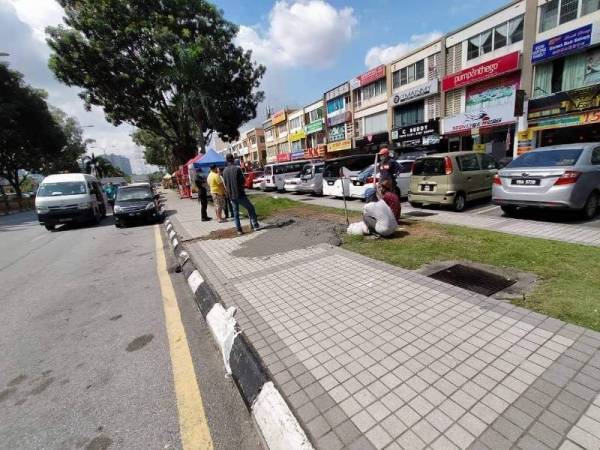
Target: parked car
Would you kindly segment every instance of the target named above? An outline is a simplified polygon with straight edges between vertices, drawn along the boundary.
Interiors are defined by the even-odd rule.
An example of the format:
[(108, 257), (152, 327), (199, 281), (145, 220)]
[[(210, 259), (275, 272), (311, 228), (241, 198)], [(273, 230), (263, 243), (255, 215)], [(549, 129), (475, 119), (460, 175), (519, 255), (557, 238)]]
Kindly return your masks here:
[(494, 179), (493, 192), (493, 202), (501, 207), (505, 213), (512, 214), (519, 208), (544, 208), (578, 210), (586, 218), (591, 219), (598, 213), (600, 198), (600, 143), (578, 143), (538, 148), (519, 156), (498, 173)]
[(456, 212), (464, 211), (467, 202), (477, 199), (492, 197), (492, 190), (493, 178), (497, 171), (498, 164), (490, 155), (474, 152), (455, 152), (431, 155), (416, 160), (413, 166), (408, 197), (411, 206), (418, 207), (425, 205), (451, 205)]
[(49, 230), (54, 230), (56, 225), (66, 223), (82, 223), (93, 222), (98, 223), (106, 216), (107, 206), (107, 200), (102, 190), (101, 184), (94, 176), (85, 174), (58, 174), (49, 176), (43, 179), (38, 188), (35, 200), (35, 205), (39, 223)]
[(297, 177), (291, 178), (286, 181), (284, 188), (286, 191), (295, 192), (299, 192), (308, 194), (321, 195), (323, 194), (323, 174), (325, 163), (321, 161), (312, 161), (305, 164)]
[(114, 205), (113, 212), (116, 227), (119, 228), (133, 222), (159, 222), (164, 216), (164, 211), (160, 208), (159, 199), (159, 194), (155, 194), (149, 185), (141, 183), (134, 184), (122, 187), (118, 190)]
[(252, 188), (258, 190), (263, 190), (265, 189), (266, 181), (264, 176), (261, 176), (254, 179), (252, 184)]
[(286, 192), (299, 192), (299, 188), (301, 184), (301, 181), (300, 174), (297, 174), (299, 175), (291, 178), (286, 178), (284, 181), (284, 189), (282, 189)]
[[(374, 164), (362, 171), (358, 176), (351, 178), (352, 184), (350, 187), (350, 196), (354, 198), (365, 199), (365, 193), (368, 188), (372, 187), (373, 182), (379, 182), (379, 176), (373, 178), (374, 168)], [(407, 197), (410, 185), (410, 179), (414, 162), (413, 160), (398, 160), (400, 171), (396, 178), (396, 183), (401, 194), (401, 197)]]
[[(350, 187), (353, 177), (357, 177), (365, 168), (374, 163), (375, 155), (363, 154), (359, 155), (349, 156), (332, 159), (325, 161), (323, 173), (323, 190), (323, 195), (339, 198), (345, 196), (350, 197)], [(340, 172), (344, 174), (344, 179), (340, 178)]]
[(263, 173), (260, 171), (253, 171), (249, 172), (246, 172), (244, 178), (244, 186), (246, 189), (250, 189), (254, 188), (253, 183), (254, 185), (254, 180), (257, 178), (262, 177)]

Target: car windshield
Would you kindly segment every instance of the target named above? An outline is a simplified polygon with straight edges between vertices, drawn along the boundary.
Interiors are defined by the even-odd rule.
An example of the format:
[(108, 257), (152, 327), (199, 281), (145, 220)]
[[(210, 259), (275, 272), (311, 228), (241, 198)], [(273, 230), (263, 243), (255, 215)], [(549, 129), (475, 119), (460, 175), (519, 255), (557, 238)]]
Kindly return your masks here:
[(117, 202), (136, 201), (149, 201), (153, 198), (148, 188), (140, 187), (138, 188), (123, 188), (118, 191), (117, 198)]
[(37, 195), (39, 197), (66, 196), (69, 195), (77, 195), (86, 194), (86, 186), (84, 182), (58, 182), (54, 183), (45, 183), (41, 184), (38, 190)]
[(305, 165), (302, 170), (301, 175), (306, 177), (310, 177), (312, 174), (312, 165)]
[(317, 165), (319, 166), (315, 166), (315, 174), (322, 174), (324, 170), (324, 165)]
[(413, 175), (445, 175), (444, 158), (423, 158), (415, 161), (413, 168)]
[(537, 150), (526, 153), (515, 159), (506, 166), (506, 168), (546, 167), (557, 167), (572, 166), (576, 164), (583, 151), (582, 149), (563, 149), (559, 150)]
[(374, 165), (373, 165), (360, 172), (360, 173), (357, 178), (358, 180), (363, 182), (368, 178), (372, 176), (374, 168)]

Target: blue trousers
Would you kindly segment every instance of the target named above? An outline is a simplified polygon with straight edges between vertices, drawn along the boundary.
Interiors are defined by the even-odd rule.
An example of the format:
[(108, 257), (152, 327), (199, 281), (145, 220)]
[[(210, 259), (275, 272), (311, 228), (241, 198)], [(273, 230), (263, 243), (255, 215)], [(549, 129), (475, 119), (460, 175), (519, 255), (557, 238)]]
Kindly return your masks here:
[(239, 215), (239, 209), (240, 205), (244, 207), (247, 211), (249, 216), (252, 228), (258, 228), (259, 226), (254, 206), (252, 204), (248, 198), (244, 195), (236, 199), (231, 199), (231, 203), (233, 207), (233, 214), (235, 225), (238, 231), (242, 231), (242, 228)]

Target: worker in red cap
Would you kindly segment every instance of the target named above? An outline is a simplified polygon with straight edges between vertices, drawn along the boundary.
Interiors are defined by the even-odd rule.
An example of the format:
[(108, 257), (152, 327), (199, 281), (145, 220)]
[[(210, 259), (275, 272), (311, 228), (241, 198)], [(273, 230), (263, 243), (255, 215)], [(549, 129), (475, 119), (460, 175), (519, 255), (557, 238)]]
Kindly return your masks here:
[(386, 180), (391, 180), (391, 187), (398, 197), (400, 198), (400, 191), (397, 184), (396, 179), (397, 174), (399, 174), (400, 170), (400, 166), (396, 160), (391, 158), (389, 149), (384, 147), (379, 152), (380, 159), (379, 168), (379, 182), (382, 183)]

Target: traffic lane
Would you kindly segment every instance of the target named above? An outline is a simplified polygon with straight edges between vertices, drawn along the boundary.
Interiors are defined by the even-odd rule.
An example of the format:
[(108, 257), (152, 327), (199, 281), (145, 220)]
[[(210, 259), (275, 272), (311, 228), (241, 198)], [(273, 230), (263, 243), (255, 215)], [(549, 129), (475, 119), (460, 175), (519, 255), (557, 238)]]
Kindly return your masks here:
[(7, 448), (74, 448), (88, 445), (103, 449), (108, 445), (125, 448), (175, 448), (180, 446), (179, 428), (159, 286), (157, 281), (152, 227), (138, 227), (119, 231), (106, 219), (101, 226), (75, 228), (46, 234), (39, 242), (25, 243), (24, 255), (0, 273), (3, 289), (3, 313), (0, 319), (0, 350), (3, 356), (0, 383), (2, 404), (0, 415), (0, 439)]

